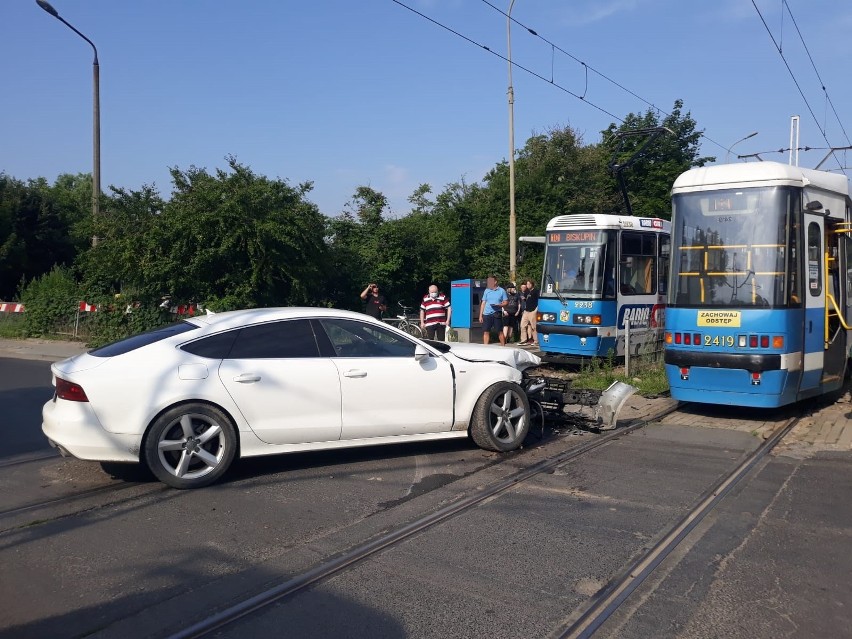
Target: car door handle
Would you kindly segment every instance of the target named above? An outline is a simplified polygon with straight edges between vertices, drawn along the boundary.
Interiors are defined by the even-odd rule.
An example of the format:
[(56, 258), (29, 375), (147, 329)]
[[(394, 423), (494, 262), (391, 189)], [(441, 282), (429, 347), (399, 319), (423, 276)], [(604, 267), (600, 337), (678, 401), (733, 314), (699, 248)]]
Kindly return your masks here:
[(348, 370), (343, 373), (344, 377), (353, 378), (362, 378), (367, 376), (367, 372), (362, 370), (354, 369), (352, 370)]
[(241, 383), (252, 383), (260, 381), (261, 377), (259, 375), (246, 373), (246, 374), (237, 375), (233, 379), (234, 382)]

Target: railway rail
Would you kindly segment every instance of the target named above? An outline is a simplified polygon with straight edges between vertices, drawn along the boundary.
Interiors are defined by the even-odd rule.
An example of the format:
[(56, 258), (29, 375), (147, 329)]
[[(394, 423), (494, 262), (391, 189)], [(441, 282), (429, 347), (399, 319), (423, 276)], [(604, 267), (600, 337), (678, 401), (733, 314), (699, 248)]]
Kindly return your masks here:
[[(578, 459), (611, 442), (661, 419), (677, 409), (672, 408), (648, 420), (637, 420), (619, 430), (599, 435), (593, 440), (543, 460), (471, 495), (369, 541), (351, 550), (329, 558), (306, 571), (203, 618), (189, 626), (170, 635), (168, 639), (198, 639), (209, 636), (238, 621), (248, 619), (272, 605), (303, 592), (323, 581), (349, 570), (373, 556), (477, 506), (541, 474)], [(753, 451), (732, 471), (723, 477), (701, 496), (688, 513), (662, 534), (660, 540), (635, 560), (624, 573), (616, 577), (598, 593), (566, 618), (570, 619), (565, 627), (556, 629), (555, 636), (567, 639), (590, 638), (633, 592), (719, 503), (793, 428), (801, 417), (791, 417), (776, 428), (769, 438)]]

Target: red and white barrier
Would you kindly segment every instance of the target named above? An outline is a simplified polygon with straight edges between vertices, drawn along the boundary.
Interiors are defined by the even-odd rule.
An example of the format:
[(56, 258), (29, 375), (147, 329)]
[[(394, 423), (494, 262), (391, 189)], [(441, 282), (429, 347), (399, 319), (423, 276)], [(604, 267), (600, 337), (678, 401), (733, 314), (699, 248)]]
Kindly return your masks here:
[(90, 304), (84, 301), (80, 301), (78, 306), (78, 310), (82, 312), (95, 312), (98, 310), (96, 305)]
[(24, 312), (25, 308), (23, 304), (17, 303), (0, 302), (0, 312), (18, 313)]

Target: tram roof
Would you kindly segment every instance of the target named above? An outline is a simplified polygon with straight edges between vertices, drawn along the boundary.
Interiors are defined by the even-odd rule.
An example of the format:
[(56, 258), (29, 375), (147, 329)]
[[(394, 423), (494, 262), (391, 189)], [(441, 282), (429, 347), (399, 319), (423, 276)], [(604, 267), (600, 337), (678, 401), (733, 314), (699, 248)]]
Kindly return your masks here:
[(744, 188), (762, 186), (810, 186), (849, 196), (848, 182), (845, 175), (810, 169), (774, 162), (743, 163), (714, 165), (692, 169), (682, 174), (675, 180), (672, 190), (673, 194), (701, 190), (709, 187), (728, 188)]
[(610, 214), (571, 214), (554, 217), (547, 223), (546, 231), (556, 230), (577, 229), (608, 228), (614, 229), (623, 228), (640, 229), (670, 232), (672, 222), (659, 218), (629, 216)]

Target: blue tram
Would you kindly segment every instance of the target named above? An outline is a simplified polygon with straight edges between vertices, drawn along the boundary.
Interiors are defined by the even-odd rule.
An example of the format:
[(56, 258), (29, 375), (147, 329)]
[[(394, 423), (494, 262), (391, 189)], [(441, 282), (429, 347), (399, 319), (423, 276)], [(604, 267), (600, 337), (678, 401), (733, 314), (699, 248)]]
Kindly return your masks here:
[(697, 167), (679, 176), (673, 186), (672, 249), (671, 274), (665, 326), (665, 369), (673, 398), (686, 401), (747, 406), (776, 407), (840, 388), (849, 365), (852, 249), (850, 239), (850, 199), (846, 176), (772, 162)]
[(630, 330), (630, 348), (639, 351), (647, 342), (662, 343), (670, 246), (670, 222), (661, 219), (614, 215), (578, 215), (559, 216), (550, 220), (546, 228), (544, 265), (537, 317), (538, 346), (549, 360), (577, 362), (589, 357), (607, 356), (611, 352), (619, 357), (624, 355), (626, 328)]

